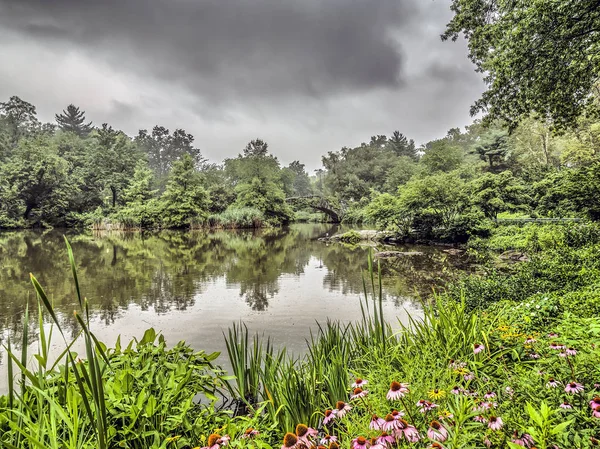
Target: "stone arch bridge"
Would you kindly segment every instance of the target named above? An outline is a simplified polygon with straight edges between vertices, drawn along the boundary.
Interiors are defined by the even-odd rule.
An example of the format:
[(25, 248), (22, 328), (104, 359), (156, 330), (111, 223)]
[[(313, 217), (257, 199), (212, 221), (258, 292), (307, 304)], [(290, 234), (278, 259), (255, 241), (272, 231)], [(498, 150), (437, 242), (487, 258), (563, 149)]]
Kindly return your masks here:
[(290, 197), (286, 198), (286, 202), (299, 206), (309, 207), (324, 213), (330, 217), (330, 222), (335, 223), (340, 223), (344, 215), (344, 208), (335, 199), (317, 195), (311, 195), (307, 196)]

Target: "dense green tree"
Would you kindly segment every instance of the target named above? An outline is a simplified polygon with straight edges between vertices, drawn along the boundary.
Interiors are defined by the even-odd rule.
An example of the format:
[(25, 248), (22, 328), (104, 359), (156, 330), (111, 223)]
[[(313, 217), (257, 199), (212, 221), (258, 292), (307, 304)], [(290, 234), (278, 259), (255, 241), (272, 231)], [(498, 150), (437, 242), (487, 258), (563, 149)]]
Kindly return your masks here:
[(449, 172), (458, 168), (464, 159), (464, 153), (460, 146), (453, 143), (449, 139), (445, 138), (443, 139), (435, 140), (428, 143), (422, 148), (423, 154), (420, 161), (429, 172), (433, 173), (441, 171)]
[(469, 56), (476, 66), (477, 70), (483, 73), (488, 89), (471, 109), (472, 115), (481, 112), (487, 113), (487, 120), (500, 119), (507, 121), (513, 129), (522, 118), (534, 113), (549, 119), (555, 124), (573, 126), (581, 113), (591, 100), (591, 94), (600, 74), (600, 60), (597, 55), (599, 49), (600, 17), (600, 3), (596, 0), (532, 0), (523, 2), (488, 0), (453, 0), (451, 5), (454, 15), (441, 38), (456, 40), (462, 33), (468, 41)]
[(399, 188), (399, 204), (404, 210), (413, 214), (431, 214), (438, 224), (442, 226), (449, 226), (453, 220), (469, 206), (468, 201), (467, 184), (457, 171), (446, 173), (440, 172), (420, 178), (412, 179), (405, 185)]
[(128, 204), (133, 203), (144, 203), (150, 200), (156, 196), (158, 190), (153, 190), (153, 175), (152, 171), (148, 166), (147, 162), (143, 160), (139, 160), (136, 165), (131, 181), (127, 187), (123, 191), (122, 197), (124, 202)]
[(0, 117), (4, 122), (9, 134), (10, 142), (15, 146), (20, 138), (32, 133), (39, 127), (39, 123), (35, 106), (23, 100), (17, 96), (13, 96), (6, 102), (0, 102)]
[(406, 184), (414, 175), (418, 173), (419, 168), (417, 163), (410, 157), (401, 155), (387, 173), (384, 189), (386, 192), (393, 193), (397, 191), (399, 186)]
[(312, 189), (309, 176), (305, 169), (305, 165), (297, 161), (292, 161), (287, 168), (292, 175), (292, 195), (297, 196), (307, 196), (312, 194)]
[(398, 156), (387, 143), (385, 136), (374, 136), (369, 144), (363, 143), (359, 147), (351, 148), (344, 147), (339, 152), (330, 152), (322, 158), (322, 163), (327, 172), (324, 182), (327, 192), (343, 202), (353, 202), (369, 196), (371, 190), (384, 191), (388, 172), (396, 163)]
[[(18, 209), (19, 216), (36, 224), (50, 223), (55, 224), (66, 212), (69, 196), (74, 193), (76, 187), (70, 184), (68, 176), (68, 163), (58, 155), (57, 149), (47, 141), (39, 138), (21, 140), (13, 155), (2, 167), (4, 181), (3, 195), (6, 200), (10, 201), (13, 212)], [(11, 198), (6, 197), (11, 194), (15, 196)]]
[(71, 132), (81, 137), (85, 137), (90, 133), (93, 128), (92, 121), (86, 123), (85, 111), (80, 111), (79, 107), (71, 104), (60, 114), (56, 114), (55, 118), (59, 128), (63, 131), (67, 132)]
[(506, 131), (494, 129), (491, 129), (481, 137), (474, 146), (474, 151), (478, 154), (480, 158), (488, 163), (490, 169), (494, 169), (494, 167), (504, 163), (509, 153), (508, 134)]
[(477, 178), (471, 182), (471, 200), (476, 206), (480, 208), (487, 218), (493, 219), (497, 219), (498, 213), (507, 211), (526, 210), (528, 205), (531, 201), (526, 188), (520, 180), (514, 177), (510, 171), (505, 171), (499, 174), (487, 173)]
[(202, 183), (202, 178), (197, 168), (194, 160), (190, 154), (184, 154), (181, 160), (175, 161), (168, 178), (165, 191), (161, 196), (164, 224), (170, 227), (181, 227), (188, 226), (195, 220), (201, 220), (206, 217), (210, 200), (207, 192)]
[(202, 164), (203, 160), (199, 149), (194, 146), (194, 137), (182, 129), (177, 129), (171, 134), (167, 128), (156, 125), (150, 134), (145, 130), (140, 130), (136, 140), (138, 144), (145, 152), (150, 166), (156, 173), (160, 179), (167, 174), (175, 161), (181, 160), (186, 154), (191, 156), (195, 166), (198, 167)]
[(120, 131), (115, 131), (110, 128), (103, 128), (92, 134), (92, 163), (96, 170), (105, 189), (110, 192), (110, 207), (115, 208), (119, 200), (119, 196), (128, 185), (133, 175), (137, 161), (142, 157), (137, 147), (127, 135)]
[(600, 220), (600, 162), (596, 162), (579, 168), (567, 169), (551, 175), (534, 185), (534, 190), (537, 195), (538, 209), (549, 216), (583, 216), (595, 221)]
[(225, 168), (235, 186), (236, 200), (234, 204), (238, 207), (249, 207), (258, 209), (271, 221), (275, 223), (288, 222), (292, 214), (292, 210), (285, 202), (286, 195), (284, 189), (284, 173), (281, 169), (278, 160), (267, 152), (268, 144), (257, 138), (248, 144), (237, 158), (225, 160)]
[(243, 150), (243, 156), (257, 156), (262, 157), (268, 155), (268, 144), (260, 138), (256, 138), (258, 139), (251, 140), (246, 146)]

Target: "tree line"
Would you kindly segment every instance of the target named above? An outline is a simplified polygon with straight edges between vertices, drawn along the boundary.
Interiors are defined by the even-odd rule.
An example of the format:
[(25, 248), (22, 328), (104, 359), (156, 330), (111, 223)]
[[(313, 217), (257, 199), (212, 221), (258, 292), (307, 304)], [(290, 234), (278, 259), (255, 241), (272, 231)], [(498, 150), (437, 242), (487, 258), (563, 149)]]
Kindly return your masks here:
[(107, 220), (137, 227), (186, 227), (230, 210), (243, 211), (260, 218), (261, 223), (280, 224), (291, 220), (294, 212), (285, 202), (285, 197), (308, 195), (313, 192), (310, 178), (301, 162), (295, 161), (284, 168), (268, 149), (268, 144), (260, 139), (251, 140), (236, 158), (227, 159), (221, 164), (208, 163), (195, 145), (194, 136), (182, 129), (171, 130), (157, 125), (150, 131), (141, 129), (136, 137), (131, 137), (107, 124), (96, 126), (86, 119), (85, 112), (72, 104), (56, 116), (56, 123), (42, 123), (38, 120), (35, 106), (13, 95), (8, 101), (0, 103), (0, 228), (16, 228), (38, 226), (70, 226), (87, 225)]

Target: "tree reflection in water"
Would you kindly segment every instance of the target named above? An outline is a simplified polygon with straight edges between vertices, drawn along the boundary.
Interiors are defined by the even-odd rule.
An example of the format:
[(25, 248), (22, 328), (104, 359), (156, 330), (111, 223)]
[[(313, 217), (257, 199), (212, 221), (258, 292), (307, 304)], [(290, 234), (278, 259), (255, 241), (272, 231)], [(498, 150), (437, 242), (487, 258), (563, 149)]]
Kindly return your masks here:
[[(369, 248), (323, 243), (317, 238), (343, 231), (339, 226), (305, 224), (287, 228), (246, 231), (131, 233), (67, 233), (75, 254), (82, 291), (88, 296), (94, 317), (107, 325), (114, 323), (124, 311), (135, 304), (142, 311), (152, 310), (157, 314), (167, 314), (173, 311), (184, 311), (192, 307), (208, 286), (223, 278), (226, 290), (236, 290), (251, 309), (257, 312), (267, 312), (270, 300), (280, 292), (281, 277), (302, 277), (313, 258), (325, 269), (322, 289), (360, 296), (363, 290), (362, 273), (366, 268)], [(33, 290), (29, 281), (29, 272), (34, 273), (60, 312), (65, 326), (75, 332), (78, 327), (70, 311), (75, 309), (75, 298), (61, 230), (43, 232), (28, 231), (0, 233), (0, 329), (18, 339), (25, 306), (29, 301), (31, 311), (35, 311)], [(433, 287), (446, 281), (464, 262), (433, 248), (417, 248), (426, 255), (382, 261), (385, 297), (400, 304), (407, 299), (431, 292)], [(34, 339), (36, 330), (32, 324), (31, 334)]]

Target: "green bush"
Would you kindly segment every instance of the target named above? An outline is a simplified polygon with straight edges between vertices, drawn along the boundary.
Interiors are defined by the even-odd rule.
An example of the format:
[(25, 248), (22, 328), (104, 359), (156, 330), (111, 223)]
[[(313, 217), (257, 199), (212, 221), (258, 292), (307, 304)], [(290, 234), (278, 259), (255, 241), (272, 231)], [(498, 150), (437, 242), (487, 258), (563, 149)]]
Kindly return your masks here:
[(340, 241), (350, 244), (355, 244), (359, 243), (362, 239), (360, 235), (357, 231), (353, 230), (352, 230), (345, 233), (340, 236)]
[(206, 227), (213, 228), (240, 229), (243, 228), (261, 228), (265, 223), (265, 217), (263, 212), (258, 209), (249, 207), (243, 207), (239, 208), (231, 207), (221, 213), (209, 215), (205, 222)]

